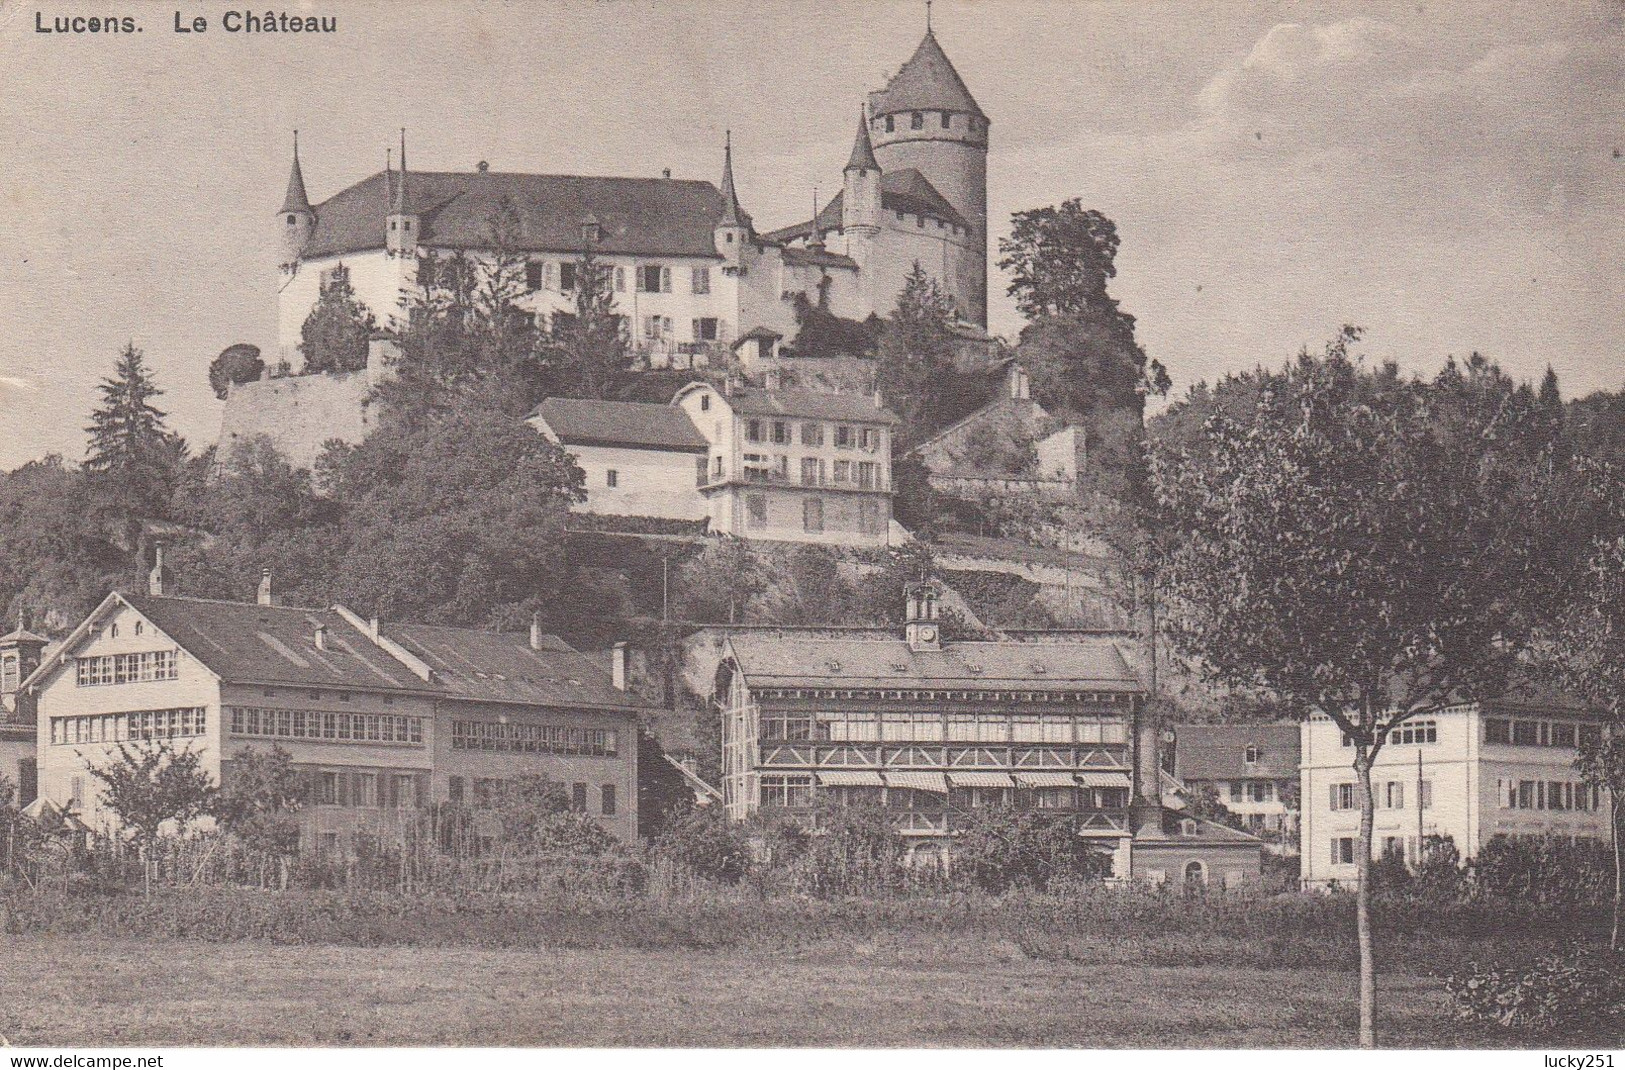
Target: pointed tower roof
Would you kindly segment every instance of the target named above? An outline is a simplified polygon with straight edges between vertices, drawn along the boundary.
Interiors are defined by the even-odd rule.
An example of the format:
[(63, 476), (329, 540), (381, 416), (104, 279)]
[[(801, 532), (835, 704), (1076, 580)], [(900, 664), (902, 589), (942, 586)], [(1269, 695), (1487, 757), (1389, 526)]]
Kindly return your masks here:
[(725, 136), (725, 152), (723, 173), (721, 183), (722, 212), (718, 225), (750, 227), (751, 222), (749, 214), (742, 209), (737, 196), (732, 166), (731, 147), (731, 129)]
[(929, 28), (912, 56), (882, 89), (870, 95), (875, 114), (915, 110), (942, 110), (966, 112), (985, 118), (984, 114), (935, 37)]
[(394, 192), (391, 207), (391, 214), (402, 215), (410, 213), (408, 189), (408, 173), (406, 163), (406, 155), (405, 132), (402, 127), (400, 137), (400, 169)]
[(291, 171), (281, 213), (299, 213), (313, 214), (308, 198), (299, 158), (297, 132), (294, 130), (294, 147)]
[(860, 114), (856, 137), (851, 154), (844, 170), (873, 170), (878, 172), (882, 170), (874, 155), (872, 143), (869, 132), (866, 112), (860, 107)]
[(31, 632), (26, 628), (23, 610), (19, 606), (17, 622), (17, 627), (12, 631), (0, 637), (0, 647), (7, 648), (26, 645), (43, 646), (48, 642), (47, 638)]

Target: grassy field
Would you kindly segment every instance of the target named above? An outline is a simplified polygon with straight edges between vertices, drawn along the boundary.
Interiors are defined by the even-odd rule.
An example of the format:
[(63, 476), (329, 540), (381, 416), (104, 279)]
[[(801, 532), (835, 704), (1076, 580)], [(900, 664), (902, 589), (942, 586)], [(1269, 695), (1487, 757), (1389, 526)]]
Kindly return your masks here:
[[(1012, 944), (995, 941), (936, 942), (914, 951), (906, 940), (816, 945), (776, 956), (741, 950), (499, 950), (395, 947), (371, 948), (134, 940), (54, 935), (6, 936), (0, 959), (0, 1033), (18, 1046), (170, 1045), (821, 1046), (1342, 1047), (1354, 1034), (1353, 976), (1348, 970), (1161, 967), (1033, 960)], [(1451, 1047), (1506, 1043), (1451, 1024), (1437, 978), (1397, 971), (1383, 980), (1382, 1041), (1386, 1047)]]

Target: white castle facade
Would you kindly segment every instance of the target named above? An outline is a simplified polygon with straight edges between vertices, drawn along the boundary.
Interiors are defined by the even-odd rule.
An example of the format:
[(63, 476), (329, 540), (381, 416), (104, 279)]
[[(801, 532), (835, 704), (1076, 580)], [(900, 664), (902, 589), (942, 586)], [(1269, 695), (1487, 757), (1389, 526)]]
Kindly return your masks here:
[(296, 144), (285, 200), (278, 214), (278, 351), (271, 359), (298, 370), (301, 327), (337, 268), (345, 268), (358, 297), (386, 328), (417, 292), (433, 258), (457, 252), (486, 257), (496, 252), (498, 218), (503, 254), (524, 259), (524, 308), (540, 316), (573, 308), (576, 265), (589, 252), (604, 269), (633, 342), (654, 366), (703, 364), (716, 352), (737, 351), (744, 364), (774, 353), (778, 339), (795, 337), (798, 295), (852, 320), (889, 314), (915, 262), (941, 283), (968, 329), (985, 328), (987, 315), (987, 158), (990, 124), (929, 28), (912, 57), (862, 109), (840, 191), (808, 221), (761, 233), (742, 204), (733, 174), (731, 144), (725, 147), (720, 184), (676, 179), (500, 173), (481, 165), (473, 172), (418, 172), (408, 169), (403, 138), (400, 163), (314, 204), (308, 197)]

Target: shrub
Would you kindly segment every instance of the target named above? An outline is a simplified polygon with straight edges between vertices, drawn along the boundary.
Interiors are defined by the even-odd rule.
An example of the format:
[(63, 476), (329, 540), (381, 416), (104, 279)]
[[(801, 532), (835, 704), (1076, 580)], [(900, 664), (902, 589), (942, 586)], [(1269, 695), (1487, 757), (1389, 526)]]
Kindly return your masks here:
[(1542, 1035), (1586, 1028), (1625, 1014), (1625, 960), (1616, 953), (1577, 949), (1539, 958), (1525, 965), (1482, 968), (1476, 966), (1447, 978), (1446, 987), (1454, 1001), (1456, 1018)]
[(1055, 880), (1104, 877), (1110, 870), (1110, 859), (1093, 849), (1075, 833), (1069, 823), (1037, 811), (1004, 807), (970, 810), (962, 835), (955, 841), (952, 862), (956, 875), (965, 876), (979, 888), (998, 893), (1015, 886), (1044, 890)]
[(669, 858), (702, 878), (733, 885), (744, 877), (750, 866), (749, 846), (739, 827), (728, 819), (719, 806), (690, 810), (673, 821), (654, 843), (655, 856)]
[(1497, 900), (1508, 900), (1558, 906), (1593, 905), (1612, 901), (1613, 865), (1610, 849), (1606, 842), (1585, 839), (1570, 841), (1547, 837), (1536, 839), (1516, 839), (1498, 834), (1482, 847), (1471, 864), (1475, 888), (1480, 895)]

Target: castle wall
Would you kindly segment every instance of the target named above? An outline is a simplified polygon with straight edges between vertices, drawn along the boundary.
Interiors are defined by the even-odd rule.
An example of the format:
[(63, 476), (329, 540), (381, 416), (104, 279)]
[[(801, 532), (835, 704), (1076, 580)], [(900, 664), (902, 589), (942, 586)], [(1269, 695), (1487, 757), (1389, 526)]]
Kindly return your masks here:
[(372, 383), (367, 370), (347, 373), (284, 377), (231, 386), (216, 447), (224, 461), (234, 446), (264, 435), (294, 467), (312, 467), (326, 441), (335, 438), (350, 444), (360, 443), (373, 424), (368, 399)]

